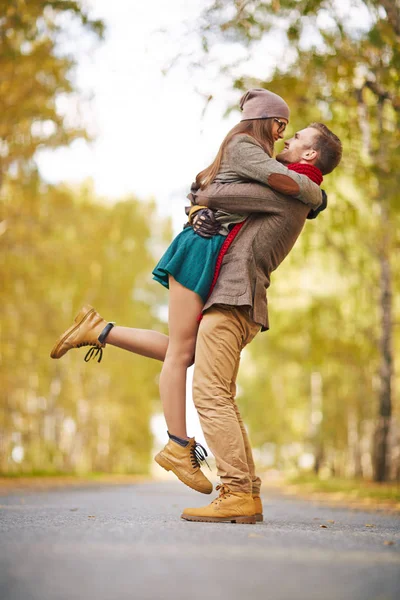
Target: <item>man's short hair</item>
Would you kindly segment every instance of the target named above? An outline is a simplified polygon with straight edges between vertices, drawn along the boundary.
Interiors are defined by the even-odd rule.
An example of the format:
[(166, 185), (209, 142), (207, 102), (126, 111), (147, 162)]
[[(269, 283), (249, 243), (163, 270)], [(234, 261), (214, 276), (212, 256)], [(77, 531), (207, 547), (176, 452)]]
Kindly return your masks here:
[(309, 125), (309, 127), (316, 129), (318, 133), (316, 135), (313, 147), (318, 153), (317, 161), (314, 163), (317, 168), (319, 168), (323, 175), (331, 173), (338, 165), (342, 156), (342, 144), (339, 138), (325, 125), (321, 123), (315, 122)]

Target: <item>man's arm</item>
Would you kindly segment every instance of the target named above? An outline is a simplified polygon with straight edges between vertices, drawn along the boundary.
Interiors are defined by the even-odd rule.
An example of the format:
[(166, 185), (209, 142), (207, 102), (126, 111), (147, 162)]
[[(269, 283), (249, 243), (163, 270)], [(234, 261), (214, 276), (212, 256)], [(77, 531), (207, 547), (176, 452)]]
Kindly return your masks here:
[[(208, 238), (218, 234), (220, 227), (220, 222), (216, 220), (214, 212), (219, 209), (230, 211), (247, 216), (252, 213), (273, 213), (275, 208), (278, 212), (282, 202), (286, 197), (261, 184), (249, 183), (214, 184), (207, 187), (204, 191), (198, 190), (193, 183), (192, 192), (188, 196), (192, 204), (205, 207), (196, 212), (192, 224), (194, 231), (202, 237)], [(308, 214), (307, 219), (313, 219), (328, 206), (326, 193), (322, 189), (323, 203), (316, 209), (311, 209)], [(189, 206), (185, 210), (189, 211)]]
[(192, 193), (187, 196), (191, 201), (191, 203), (207, 207), (213, 209), (220, 209), (228, 212), (246, 215), (253, 213), (261, 213), (270, 212), (274, 205), (281, 202), (285, 197), (265, 185), (256, 183), (212, 183), (204, 190), (199, 190), (195, 191), (192, 187)]

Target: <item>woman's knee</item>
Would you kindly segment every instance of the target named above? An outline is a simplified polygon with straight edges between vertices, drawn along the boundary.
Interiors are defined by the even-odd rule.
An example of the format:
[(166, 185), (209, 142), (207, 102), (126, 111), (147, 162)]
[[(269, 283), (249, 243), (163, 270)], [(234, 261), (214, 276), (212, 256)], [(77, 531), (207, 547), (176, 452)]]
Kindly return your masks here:
[(187, 367), (191, 366), (193, 364), (194, 354), (194, 350), (195, 344), (190, 345), (186, 345), (182, 347), (177, 346), (177, 347), (169, 345), (164, 362), (168, 362)]

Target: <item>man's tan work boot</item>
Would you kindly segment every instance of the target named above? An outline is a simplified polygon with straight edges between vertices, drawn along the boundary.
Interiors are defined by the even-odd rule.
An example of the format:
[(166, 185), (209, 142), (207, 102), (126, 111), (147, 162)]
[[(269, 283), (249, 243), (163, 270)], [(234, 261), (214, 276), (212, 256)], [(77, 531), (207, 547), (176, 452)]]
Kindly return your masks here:
[(75, 318), (74, 322), (59, 338), (52, 350), (50, 356), (55, 359), (59, 359), (71, 349), (86, 346), (92, 346), (88, 351), (85, 357), (86, 362), (92, 358), (98, 357), (98, 362), (100, 362), (102, 357), (102, 350), (105, 346), (105, 338), (114, 324), (106, 321), (97, 313), (93, 307), (89, 305), (85, 305), (79, 312)]
[(256, 522), (263, 522), (263, 511), (262, 502), (260, 496), (256, 495), (253, 495), (253, 499), (255, 508), (255, 514)]
[(226, 485), (219, 485), (216, 489), (220, 491), (220, 495), (207, 506), (199, 508), (188, 508), (183, 511), (181, 518), (188, 521), (209, 522), (221, 522), (244, 524), (256, 524), (254, 500), (252, 494), (233, 491)]
[(171, 438), (166, 445), (155, 457), (155, 461), (163, 468), (167, 471), (172, 471), (184, 484), (197, 491), (206, 494), (210, 494), (213, 489), (212, 483), (208, 480), (202, 472), (200, 466), (200, 461), (204, 461), (207, 454), (206, 450), (200, 444), (196, 443), (194, 438), (189, 438), (187, 446), (182, 446)]

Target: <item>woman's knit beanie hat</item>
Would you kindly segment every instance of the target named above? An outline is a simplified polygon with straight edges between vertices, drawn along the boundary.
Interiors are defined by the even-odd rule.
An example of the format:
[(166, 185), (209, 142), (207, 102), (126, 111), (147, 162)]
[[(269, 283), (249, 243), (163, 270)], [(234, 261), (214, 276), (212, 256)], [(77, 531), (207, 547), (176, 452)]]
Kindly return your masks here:
[(240, 101), (240, 108), (243, 112), (241, 121), (256, 119), (277, 118), (283, 118), (289, 120), (290, 113), (289, 108), (285, 101), (278, 95), (265, 89), (255, 88), (246, 92), (242, 97)]

